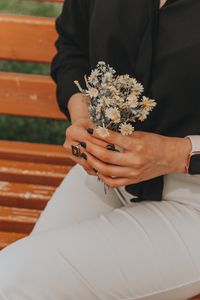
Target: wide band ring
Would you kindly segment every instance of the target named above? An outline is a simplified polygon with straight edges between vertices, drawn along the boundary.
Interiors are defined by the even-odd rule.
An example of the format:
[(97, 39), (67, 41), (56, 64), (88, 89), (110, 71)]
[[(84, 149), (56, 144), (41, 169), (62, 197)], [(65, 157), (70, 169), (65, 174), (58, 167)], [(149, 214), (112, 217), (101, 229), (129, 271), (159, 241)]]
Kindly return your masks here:
[(79, 147), (80, 143), (76, 144), (72, 144), (71, 146), (72, 150), (72, 154), (77, 157), (80, 157), (81, 153), (81, 152)]

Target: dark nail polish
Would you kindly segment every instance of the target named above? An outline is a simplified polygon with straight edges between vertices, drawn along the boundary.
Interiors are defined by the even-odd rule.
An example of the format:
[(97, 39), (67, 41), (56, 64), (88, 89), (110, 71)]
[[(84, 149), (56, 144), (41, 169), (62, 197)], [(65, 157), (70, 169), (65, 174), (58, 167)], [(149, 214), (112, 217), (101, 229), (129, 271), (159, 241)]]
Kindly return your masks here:
[(83, 152), (81, 155), (82, 158), (86, 160), (87, 160), (87, 154)]
[(85, 147), (86, 149), (87, 145), (85, 142), (81, 141), (80, 144), (84, 149)]
[(94, 131), (94, 129), (93, 128), (89, 128), (88, 127), (87, 132), (92, 135)]
[(115, 151), (116, 150), (114, 145), (110, 144), (106, 146), (106, 149), (109, 150)]

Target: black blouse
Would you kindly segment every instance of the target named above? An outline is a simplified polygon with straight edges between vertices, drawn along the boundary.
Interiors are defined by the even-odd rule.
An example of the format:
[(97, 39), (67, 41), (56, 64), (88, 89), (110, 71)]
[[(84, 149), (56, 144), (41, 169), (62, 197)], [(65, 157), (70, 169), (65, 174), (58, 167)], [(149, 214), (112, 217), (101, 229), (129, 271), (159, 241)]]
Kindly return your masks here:
[[(145, 86), (145, 94), (157, 100), (157, 105), (146, 121), (135, 126), (137, 130), (149, 131), (169, 136), (183, 137), (190, 134), (200, 134), (200, 93), (199, 89), (200, 83), (200, 0), (168, 0), (160, 10), (159, 5), (159, 0), (65, 0), (62, 13), (56, 20), (56, 26), (59, 37), (55, 44), (58, 51), (52, 62), (51, 69), (51, 74), (57, 85), (57, 99), (61, 110), (70, 118), (67, 103), (71, 95), (79, 91), (73, 81), (78, 79), (83, 87), (84, 85), (83, 74), (89, 74), (99, 60), (103, 60), (115, 68), (118, 74), (129, 74), (137, 78)], [(156, 178), (136, 184), (126, 186), (127, 191), (137, 196), (141, 200), (162, 200), (163, 176)]]

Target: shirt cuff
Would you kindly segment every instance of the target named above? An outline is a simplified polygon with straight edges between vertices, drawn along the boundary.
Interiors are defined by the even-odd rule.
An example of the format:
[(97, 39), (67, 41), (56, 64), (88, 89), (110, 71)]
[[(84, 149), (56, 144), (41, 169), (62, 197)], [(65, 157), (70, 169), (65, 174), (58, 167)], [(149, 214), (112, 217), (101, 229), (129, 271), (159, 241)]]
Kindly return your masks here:
[(185, 137), (188, 137), (190, 139), (192, 146), (192, 152), (200, 151), (200, 135), (189, 135)]

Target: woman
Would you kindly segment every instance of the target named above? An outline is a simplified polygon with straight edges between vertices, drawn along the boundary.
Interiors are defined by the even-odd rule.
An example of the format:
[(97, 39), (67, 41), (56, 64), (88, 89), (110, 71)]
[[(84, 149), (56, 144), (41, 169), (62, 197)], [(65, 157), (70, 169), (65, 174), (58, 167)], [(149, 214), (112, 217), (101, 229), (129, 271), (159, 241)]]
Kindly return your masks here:
[[(76, 163), (57, 190), (45, 209), (30, 236), (10, 245), (0, 253), (0, 299), (19, 300), (73, 299), (88, 300), (168, 299), (172, 300), (187, 299), (200, 293), (200, 168), (198, 151), (200, 151), (200, 104), (198, 92), (200, 61), (200, 31), (199, 20), (200, 4), (199, 0), (170, 0), (164, 1), (154, 0), (66, 0), (61, 15), (57, 20), (58, 39), (56, 44), (58, 52), (52, 63), (52, 76), (57, 83), (57, 98), (61, 109), (73, 122), (66, 132), (67, 138), (65, 144), (68, 154)], [(112, 132), (108, 138), (102, 139), (96, 132), (88, 116), (87, 107), (72, 80), (78, 80), (83, 83), (83, 75), (91, 70), (99, 60), (104, 60), (116, 69), (119, 74), (129, 74), (134, 76), (145, 85), (145, 94), (157, 99), (158, 105), (145, 122), (136, 126), (136, 131), (129, 137)], [(81, 156), (73, 155), (72, 146), (78, 143), (81, 151)], [(123, 147), (124, 153), (112, 151), (111, 143)], [(104, 194), (103, 183), (111, 187)], [(102, 181), (97, 182), (97, 174)]]

